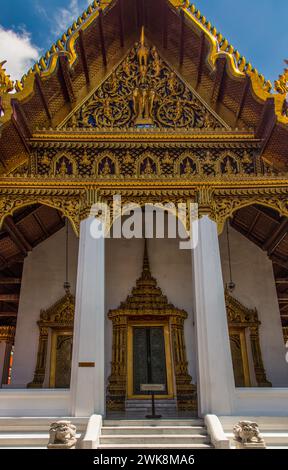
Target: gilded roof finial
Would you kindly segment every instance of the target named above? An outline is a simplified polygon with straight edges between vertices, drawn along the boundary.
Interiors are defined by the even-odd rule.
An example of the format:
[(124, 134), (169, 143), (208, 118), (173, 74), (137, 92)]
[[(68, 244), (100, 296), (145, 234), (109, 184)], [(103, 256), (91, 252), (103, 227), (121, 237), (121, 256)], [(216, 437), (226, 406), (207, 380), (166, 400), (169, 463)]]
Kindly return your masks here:
[(144, 46), (145, 44), (145, 30), (144, 26), (142, 26), (141, 31), (140, 42), (141, 46)]
[[(288, 92), (288, 68), (286, 68), (285, 67), (283, 75), (279, 75), (278, 81), (277, 79), (274, 83), (274, 87), (276, 91), (280, 94), (287, 94)], [(288, 60), (284, 60), (285, 64), (288, 65)]]
[(6, 62), (6, 60), (5, 60), (0, 63), (0, 95), (13, 91), (14, 87), (14, 84), (9, 75), (7, 75), (6, 71), (3, 67)]

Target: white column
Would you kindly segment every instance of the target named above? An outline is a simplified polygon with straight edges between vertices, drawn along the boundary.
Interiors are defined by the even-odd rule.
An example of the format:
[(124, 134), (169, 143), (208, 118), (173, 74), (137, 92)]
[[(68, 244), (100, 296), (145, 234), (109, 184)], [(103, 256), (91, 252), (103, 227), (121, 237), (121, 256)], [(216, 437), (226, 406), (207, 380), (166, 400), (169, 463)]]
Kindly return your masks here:
[(105, 415), (105, 383), (104, 356), (105, 292), (105, 238), (92, 238), (90, 231), (91, 223), (100, 223), (91, 217), (81, 222), (77, 279), (73, 348), (71, 382), (71, 416), (89, 416), (95, 413)]
[(197, 246), (192, 253), (192, 259), (194, 286), (196, 336), (197, 340), (198, 392), (198, 400), (199, 414), (231, 414), (233, 407), (233, 397), (235, 389), (229, 338), (220, 255), (216, 223), (210, 220), (208, 216), (204, 216), (198, 221), (199, 237)]

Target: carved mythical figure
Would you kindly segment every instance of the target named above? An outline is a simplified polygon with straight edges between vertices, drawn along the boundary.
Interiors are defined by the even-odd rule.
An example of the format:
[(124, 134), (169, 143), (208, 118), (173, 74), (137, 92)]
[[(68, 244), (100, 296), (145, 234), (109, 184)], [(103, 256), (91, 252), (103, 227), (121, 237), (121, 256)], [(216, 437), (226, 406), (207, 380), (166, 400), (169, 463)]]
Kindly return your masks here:
[(107, 176), (105, 175), (110, 175), (111, 173), (111, 171), (108, 159), (106, 158), (101, 174)]
[(235, 440), (243, 444), (250, 443), (264, 443), (264, 440), (260, 433), (258, 425), (256, 422), (246, 421), (241, 421), (235, 425), (233, 429)]
[(55, 422), (51, 424), (49, 432), (50, 436), (48, 445), (46, 446), (49, 448), (71, 448), (75, 447), (77, 441), (76, 436), (76, 427), (69, 421), (60, 420), (62, 421)]
[(153, 108), (155, 97), (155, 91), (146, 89), (136, 88), (133, 93), (133, 104), (134, 112), (136, 116), (136, 123), (151, 123), (152, 119)]
[(67, 168), (65, 160), (63, 159), (61, 162), (59, 170), (60, 175), (63, 176), (67, 174)]
[(139, 64), (140, 70), (141, 75), (144, 76), (146, 75), (148, 64), (149, 50), (147, 46), (145, 44), (145, 40), (144, 27), (142, 27), (140, 42), (139, 46), (138, 44), (137, 56)]

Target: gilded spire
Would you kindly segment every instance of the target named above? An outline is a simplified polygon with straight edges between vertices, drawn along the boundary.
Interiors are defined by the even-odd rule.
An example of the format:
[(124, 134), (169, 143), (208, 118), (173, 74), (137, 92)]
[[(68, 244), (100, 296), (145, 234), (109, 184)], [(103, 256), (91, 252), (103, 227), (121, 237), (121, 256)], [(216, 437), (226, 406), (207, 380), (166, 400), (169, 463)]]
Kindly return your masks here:
[(145, 44), (145, 30), (144, 26), (142, 26), (141, 31), (140, 42), (141, 46), (144, 46)]
[(142, 279), (150, 279), (151, 277), (150, 265), (149, 262), (147, 244), (147, 240), (145, 237), (144, 247), (143, 266), (142, 275)]

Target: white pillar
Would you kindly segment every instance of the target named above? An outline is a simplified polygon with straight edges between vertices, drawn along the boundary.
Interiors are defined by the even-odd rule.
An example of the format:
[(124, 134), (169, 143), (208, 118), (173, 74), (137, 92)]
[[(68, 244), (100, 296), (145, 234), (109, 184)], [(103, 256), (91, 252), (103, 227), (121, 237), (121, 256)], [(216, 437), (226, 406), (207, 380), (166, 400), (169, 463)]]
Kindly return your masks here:
[(198, 389), (198, 400), (199, 414), (203, 415), (208, 413), (217, 414), (231, 414), (233, 407), (233, 397), (235, 389), (227, 320), (221, 264), (217, 228), (217, 224), (204, 215), (198, 222), (198, 244), (192, 253), (193, 279), (194, 279), (195, 321), (197, 343)]
[(105, 383), (104, 356), (105, 292), (105, 238), (96, 238), (91, 237), (90, 228), (92, 222), (97, 223), (96, 219), (91, 217), (81, 222), (80, 229), (79, 255), (78, 262), (75, 315), (71, 381), (71, 416), (89, 416), (95, 413), (105, 415)]

